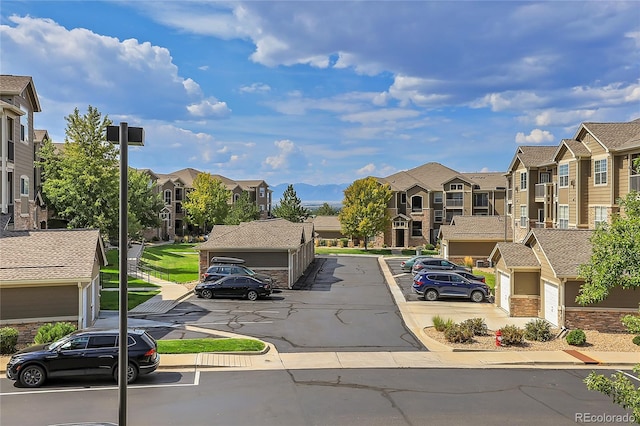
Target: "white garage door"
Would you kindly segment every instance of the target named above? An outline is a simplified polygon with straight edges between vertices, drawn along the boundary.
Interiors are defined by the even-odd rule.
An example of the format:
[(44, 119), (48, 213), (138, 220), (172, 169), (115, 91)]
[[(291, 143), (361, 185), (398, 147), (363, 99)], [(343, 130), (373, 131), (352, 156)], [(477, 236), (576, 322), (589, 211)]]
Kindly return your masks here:
[(545, 319), (553, 325), (557, 327), (558, 325), (558, 313), (559, 295), (558, 286), (551, 283), (544, 281), (544, 315)]
[(510, 276), (501, 272), (499, 273), (500, 281), (500, 307), (508, 313), (510, 312), (509, 300), (511, 292)]

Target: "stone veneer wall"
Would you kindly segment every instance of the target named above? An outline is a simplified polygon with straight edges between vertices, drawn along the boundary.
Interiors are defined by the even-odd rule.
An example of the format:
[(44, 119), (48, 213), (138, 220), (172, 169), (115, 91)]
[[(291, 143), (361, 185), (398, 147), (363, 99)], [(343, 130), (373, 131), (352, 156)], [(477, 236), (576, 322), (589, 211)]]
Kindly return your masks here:
[(286, 289), (288, 288), (289, 272), (285, 269), (281, 270), (265, 269), (252, 268), (255, 272), (267, 275), (275, 281), (274, 288)]
[(22, 202), (19, 197), (14, 200), (14, 230), (24, 230), (39, 229), (39, 224), (35, 223), (36, 211), (36, 206), (35, 201), (29, 199), (29, 207), (28, 205), (29, 215), (23, 215), (20, 213), (22, 210)]
[(590, 310), (583, 308), (574, 309), (570, 308), (566, 308), (565, 313), (565, 327), (572, 329), (579, 328), (585, 330), (596, 330), (602, 332), (625, 332), (627, 331), (621, 321), (624, 316), (632, 314), (637, 314), (638, 310), (630, 310), (626, 311), (618, 310), (614, 311), (608, 310)]
[(510, 300), (510, 316), (515, 317), (539, 317), (540, 298), (539, 296), (529, 295), (511, 295)]
[[(6, 327), (15, 328), (18, 332), (18, 348), (32, 345), (38, 329), (42, 326), (51, 322), (49, 321), (42, 321), (40, 322), (29, 322), (3, 323), (2, 328)], [(78, 321), (63, 321), (73, 324), (77, 329), (78, 325)]]

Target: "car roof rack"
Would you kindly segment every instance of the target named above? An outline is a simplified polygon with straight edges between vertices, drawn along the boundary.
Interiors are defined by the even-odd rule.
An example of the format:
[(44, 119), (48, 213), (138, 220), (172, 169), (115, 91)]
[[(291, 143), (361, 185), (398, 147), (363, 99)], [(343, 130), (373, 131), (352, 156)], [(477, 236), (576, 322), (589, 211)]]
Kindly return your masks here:
[(228, 257), (213, 257), (210, 262), (211, 265), (216, 264), (244, 264), (245, 260), (240, 258)]

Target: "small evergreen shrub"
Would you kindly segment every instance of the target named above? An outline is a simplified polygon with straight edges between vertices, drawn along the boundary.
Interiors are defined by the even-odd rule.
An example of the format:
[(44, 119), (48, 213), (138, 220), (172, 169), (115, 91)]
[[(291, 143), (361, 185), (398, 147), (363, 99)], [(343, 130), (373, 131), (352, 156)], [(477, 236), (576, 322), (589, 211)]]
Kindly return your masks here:
[(18, 330), (14, 328), (10, 327), (4, 327), (0, 329), (0, 354), (11, 354), (16, 352), (16, 348), (18, 339)]
[(586, 336), (583, 330), (579, 329), (574, 329), (569, 332), (566, 336), (566, 340), (568, 344), (576, 346), (580, 346), (585, 344), (586, 342)]
[(34, 343), (39, 344), (45, 344), (53, 342), (67, 335), (76, 330), (75, 325), (67, 322), (62, 322), (60, 323), (56, 323), (54, 324), (48, 323), (38, 328), (36, 335), (34, 339)]
[(427, 243), (426, 245), (425, 243), (424, 249), (428, 251), (432, 251), (436, 248), (435, 247), (433, 244)]
[(453, 343), (469, 343), (473, 341), (474, 336), (473, 331), (469, 328), (460, 324), (454, 324), (444, 330), (444, 335), (447, 341)]
[(453, 320), (449, 318), (450, 319), (444, 320), (441, 316), (437, 315), (432, 318), (432, 320), (435, 329), (440, 332), (443, 332), (454, 324)]
[(543, 319), (537, 319), (529, 321), (525, 325), (525, 332), (524, 337), (528, 340), (534, 341), (545, 342), (550, 340), (554, 337), (551, 332), (551, 324)]
[(472, 318), (466, 320), (461, 323), (461, 325), (468, 328), (472, 331), (474, 335), (479, 336), (484, 336), (488, 335), (488, 328), (483, 318)]
[(505, 346), (516, 345), (520, 345), (524, 343), (524, 330), (521, 328), (514, 325), (507, 325), (500, 329), (502, 337), (502, 345)]
[(640, 335), (635, 336), (632, 340), (632, 341), (635, 345), (640, 346)]
[(348, 247), (348, 238), (342, 238), (341, 240), (340, 238), (341, 246), (342, 247)]
[(640, 333), (640, 315), (627, 315), (622, 318), (622, 324), (626, 327), (629, 332), (634, 333)]

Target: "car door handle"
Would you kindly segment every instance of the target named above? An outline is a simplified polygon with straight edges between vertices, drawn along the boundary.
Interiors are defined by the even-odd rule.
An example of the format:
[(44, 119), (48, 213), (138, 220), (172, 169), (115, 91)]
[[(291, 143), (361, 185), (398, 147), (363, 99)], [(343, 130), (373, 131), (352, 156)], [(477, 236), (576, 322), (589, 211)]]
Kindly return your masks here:
[(115, 357), (112, 355), (101, 355), (97, 358), (109, 358), (111, 359)]

